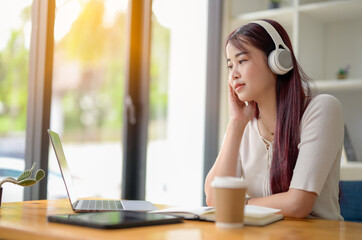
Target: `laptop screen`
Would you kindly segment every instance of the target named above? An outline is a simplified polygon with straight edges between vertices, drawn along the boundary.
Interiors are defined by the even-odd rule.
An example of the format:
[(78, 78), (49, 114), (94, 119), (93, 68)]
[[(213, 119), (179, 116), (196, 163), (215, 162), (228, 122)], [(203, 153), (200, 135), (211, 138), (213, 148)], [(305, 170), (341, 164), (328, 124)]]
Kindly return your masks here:
[(72, 206), (78, 199), (75, 188), (74, 189), (73, 181), (71, 175), (64, 153), (59, 135), (56, 133), (50, 130), (48, 130), (49, 136), (57, 159), (65, 185), (69, 198), (71, 202)]

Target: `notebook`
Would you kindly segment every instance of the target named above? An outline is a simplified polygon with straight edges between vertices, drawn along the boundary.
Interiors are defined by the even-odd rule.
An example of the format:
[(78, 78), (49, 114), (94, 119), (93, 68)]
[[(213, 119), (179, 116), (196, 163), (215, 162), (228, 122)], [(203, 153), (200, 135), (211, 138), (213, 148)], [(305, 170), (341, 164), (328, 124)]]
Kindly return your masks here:
[(79, 199), (76, 192), (67, 162), (65, 156), (59, 135), (55, 132), (49, 129), (48, 132), (59, 166), (66, 189), (73, 211), (78, 212), (105, 211), (121, 211), (125, 210), (130, 211), (145, 211), (158, 210), (153, 204), (148, 201), (138, 200), (97, 200)]
[[(283, 215), (277, 214), (282, 210), (278, 209), (270, 208), (252, 205), (245, 205), (244, 212), (244, 224), (251, 226), (264, 226), (269, 224), (284, 219)], [(176, 207), (172, 208), (168, 208), (160, 210), (152, 211), (152, 213), (170, 214), (176, 216), (180, 216), (187, 220), (193, 220), (210, 221), (214, 222), (216, 219), (216, 213), (214, 207), (195, 207), (191, 208), (187, 207)]]

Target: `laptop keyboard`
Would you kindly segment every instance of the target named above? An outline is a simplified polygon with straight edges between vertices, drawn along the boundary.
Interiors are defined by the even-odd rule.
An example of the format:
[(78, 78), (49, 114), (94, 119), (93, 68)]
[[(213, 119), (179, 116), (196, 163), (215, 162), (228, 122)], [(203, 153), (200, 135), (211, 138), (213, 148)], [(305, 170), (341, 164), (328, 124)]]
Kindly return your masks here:
[(123, 205), (122, 207), (121, 201), (109, 200), (81, 200), (77, 205), (77, 209), (86, 210), (123, 210)]

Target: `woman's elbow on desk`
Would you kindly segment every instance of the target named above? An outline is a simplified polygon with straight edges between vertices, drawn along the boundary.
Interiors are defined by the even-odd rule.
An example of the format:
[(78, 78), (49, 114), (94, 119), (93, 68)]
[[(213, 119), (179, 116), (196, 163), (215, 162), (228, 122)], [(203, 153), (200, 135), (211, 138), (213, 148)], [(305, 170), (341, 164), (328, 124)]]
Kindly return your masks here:
[(303, 190), (295, 189), (289, 189), (289, 191), (281, 193), (271, 195), (266, 197), (250, 199), (247, 204), (274, 208), (283, 210), (281, 212), (282, 216), (293, 218), (304, 218), (308, 216), (311, 212), (314, 206), (315, 202), (317, 198), (317, 194), (313, 192), (308, 192)]
[(289, 191), (287, 192), (289, 196), (291, 201), (288, 207), (289, 207), (289, 213), (285, 216), (287, 217), (300, 218), (306, 218), (312, 211), (317, 198), (317, 194), (313, 192), (308, 192), (303, 190), (297, 189), (289, 189)]
[(283, 214), (285, 217), (296, 218), (300, 219), (305, 218), (310, 214), (311, 210), (308, 208), (303, 207), (305, 206), (293, 206), (295, 207), (290, 207), (287, 211), (283, 211)]

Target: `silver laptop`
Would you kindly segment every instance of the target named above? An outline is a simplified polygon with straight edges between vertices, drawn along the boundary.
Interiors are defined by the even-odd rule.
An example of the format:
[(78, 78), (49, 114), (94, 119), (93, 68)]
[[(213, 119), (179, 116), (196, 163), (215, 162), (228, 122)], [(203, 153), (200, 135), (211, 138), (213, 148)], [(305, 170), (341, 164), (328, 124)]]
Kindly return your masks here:
[(65, 185), (66, 189), (73, 211), (78, 212), (103, 211), (120, 211), (124, 210), (135, 211), (145, 211), (158, 210), (151, 202), (140, 200), (96, 200), (78, 199), (77, 195), (70, 172), (65, 156), (59, 135), (53, 131), (52, 132), (49, 128), (48, 132), (61, 172)]

